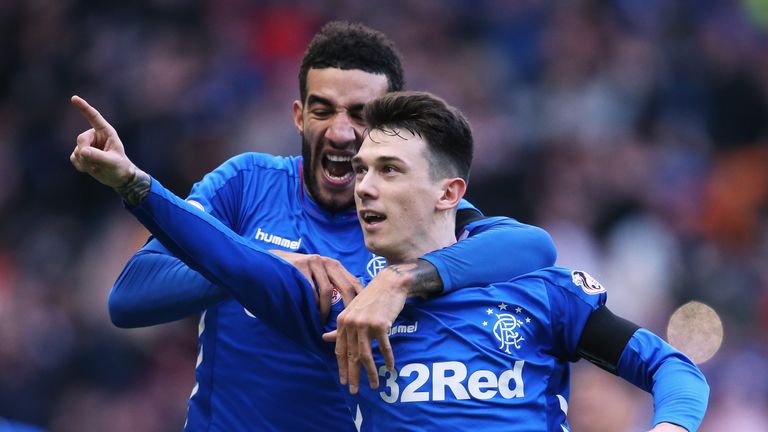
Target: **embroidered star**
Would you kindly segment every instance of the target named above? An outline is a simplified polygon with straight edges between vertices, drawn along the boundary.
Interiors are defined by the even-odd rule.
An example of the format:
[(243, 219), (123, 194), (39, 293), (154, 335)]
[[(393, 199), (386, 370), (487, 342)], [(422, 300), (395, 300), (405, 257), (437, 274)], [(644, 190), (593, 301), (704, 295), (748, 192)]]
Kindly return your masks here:
[(519, 307), (515, 308), (515, 310), (517, 313), (521, 313), (522, 312), (522, 308), (518, 306)]
[(531, 322), (531, 318), (530, 317), (526, 317), (525, 321), (526, 323), (530, 323)]
[(508, 305), (506, 305), (506, 304), (502, 302), (502, 303), (498, 305), (498, 308), (501, 310), (506, 310)]
[(490, 315), (494, 312), (493, 311), (491, 308), (488, 308), (486, 311), (487, 314)]
[(488, 325), (488, 322), (487, 321), (483, 321), (482, 325), (484, 326), (484, 327)]

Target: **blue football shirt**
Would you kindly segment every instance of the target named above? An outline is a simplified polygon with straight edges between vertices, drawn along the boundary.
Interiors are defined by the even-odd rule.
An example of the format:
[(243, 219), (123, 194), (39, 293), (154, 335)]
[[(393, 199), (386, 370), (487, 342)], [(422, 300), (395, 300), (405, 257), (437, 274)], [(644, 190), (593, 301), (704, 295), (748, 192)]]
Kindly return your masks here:
[[(346, 402), (357, 409), (361, 430), (498, 430), (567, 431), (566, 415), (569, 390), (569, 362), (578, 360), (578, 343), (589, 316), (605, 302), (605, 289), (585, 272), (556, 268), (549, 268), (485, 287), (465, 288), (431, 300), (411, 299), (393, 325), (390, 336), (397, 361), (395, 371), (379, 368), (383, 383), (380, 389), (361, 387), (359, 396)], [(316, 369), (335, 371), (336, 363), (331, 346), (319, 338), (329, 328), (320, 324), (311, 286), (295, 268), (225, 227), (221, 222), (183, 202), (153, 180), (148, 197), (131, 212), (183, 261), (229, 291), (250, 312), (325, 363)], [(619, 362), (618, 373), (654, 395), (655, 422), (667, 421), (695, 429), (703, 416), (708, 388), (700, 372), (690, 361), (650, 332), (640, 329), (630, 338)], [(377, 353), (377, 364), (384, 364)]]
[[(200, 340), (195, 386), (190, 399), (186, 431), (228, 431), (258, 428), (266, 430), (338, 430), (353, 429), (352, 416), (334, 378), (335, 371), (325, 367), (321, 354), (308, 351), (292, 332), (296, 311), (282, 311), (275, 302), (275, 311), (285, 318), (265, 323), (262, 316), (247, 311), (237, 299), (216, 293), (217, 287), (182, 266), (173, 263), (143, 267), (132, 261), (118, 280), (121, 296), (111, 293), (110, 304), (132, 296), (129, 304), (151, 309), (152, 305), (168, 304), (172, 307), (150, 312), (151, 317), (138, 317), (136, 321), (162, 322), (164, 316), (179, 317), (190, 311), (173, 309), (174, 304), (200, 302), (214, 298), (218, 303), (206, 307), (200, 321)], [(280, 249), (293, 252), (318, 254), (336, 258), (356, 277), (372, 277), (384, 262), (366, 250), (354, 210), (330, 214), (311, 199), (303, 187), (300, 157), (285, 157), (248, 153), (232, 158), (195, 185), (188, 199), (259, 250)], [(494, 245), (473, 246), (473, 240), (482, 238), (480, 234), (462, 242), (461, 247), (437, 251), (425, 257), (437, 267), (447, 292), (483, 281), (497, 280), (552, 264), (555, 256), (551, 240), (544, 231), (509, 219), (491, 219), (473, 230), (502, 245), (505, 249), (524, 250), (515, 266), (485, 266), (485, 273), (465, 271), (478, 256), (477, 249), (495, 250)], [(210, 238), (206, 246), (209, 253), (223, 253), (217, 239)], [(154, 240), (137, 257), (145, 257), (148, 250), (162, 254), (163, 248)], [(335, 316), (344, 305), (338, 300), (333, 306)], [(185, 227), (190, 235), (198, 235), (197, 228)], [(325, 325), (329, 329), (336, 325), (333, 319)], [(163, 278), (165, 287), (152, 282)], [(311, 301), (305, 307), (317, 309)], [(122, 306), (128, 313), (132, 307)]]

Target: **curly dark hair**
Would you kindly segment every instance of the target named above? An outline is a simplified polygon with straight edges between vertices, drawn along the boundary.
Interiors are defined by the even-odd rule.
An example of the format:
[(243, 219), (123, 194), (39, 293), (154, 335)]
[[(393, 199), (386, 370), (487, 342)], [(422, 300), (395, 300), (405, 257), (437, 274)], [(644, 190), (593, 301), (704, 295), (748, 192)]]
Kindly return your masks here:
[(473, 137), (469, 123), (458, 109), (449, 105), (442, 99), (430, 93), (409, 91), (410, 92), (392, 92), (373, 100), (365, 105), (363, 116), (369, 128), (368, 135), (370, 139), (370, 131), (376, 129), (393, 136), (400, 136), (400, 130), (406, 130), (422, 138), (427, 146), (427, 156), (430, 166), (430, 174), (433, 179), (437, 179), (457, 176), (468, 180), (473, 154)]
[(300, 98), (302, 102), (306, 102), (307, 92), (306, 82), (309, 69), (337, 68), (345, 70), (351, 70), (356, 69), (371, 73), (387, 75), (389, 86), (389, 91), (398, 91), (403, 89), (404, 82), (401, 58), (392, 41), (384, 34), (358, 23), (351, 23), (344, 21), (332, 21), (323, 26), (310, 43), (304, 55), (299, 73)]

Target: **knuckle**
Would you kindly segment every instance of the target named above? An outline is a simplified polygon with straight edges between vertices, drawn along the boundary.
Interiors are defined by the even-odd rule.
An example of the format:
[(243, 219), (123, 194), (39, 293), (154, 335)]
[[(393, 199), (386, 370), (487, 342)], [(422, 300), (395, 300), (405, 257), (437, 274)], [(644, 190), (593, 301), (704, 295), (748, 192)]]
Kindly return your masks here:
[(373, 318), (369, 320), (369, 324), (372, 329), (379, 330), (385, 330), (389, 328), (390, 324), (388, 320)]

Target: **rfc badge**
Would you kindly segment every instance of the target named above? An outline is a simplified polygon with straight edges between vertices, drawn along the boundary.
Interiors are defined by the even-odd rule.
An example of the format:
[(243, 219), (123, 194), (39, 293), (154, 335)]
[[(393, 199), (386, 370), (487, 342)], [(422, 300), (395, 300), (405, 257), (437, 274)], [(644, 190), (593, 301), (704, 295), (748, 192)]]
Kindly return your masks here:
[(485, 310), (484, 313), (486, 319), (482, 321), (482, 326), (491, 331), (496, 339), (499, 343), (498, 349), (507, 353), (511, 353), (510, 348), (520, 349), (525, 337), (521, 335), (521, 329), (525, 326), (530, 324), (532, 320), (530, 317), (524, 314), (524, 310), (520, 306), (513, 307), (502, 302), (499, 304)]
[(373, 278), (377, 275), (379, 271), (387, 266), (386, 259), (380, 256), (374, 255), (373, 256), (367, 265), (367, 271), (370, 277)]
[(585, 293), (592, 295), (598, 294), (606, 292), (605, 288), (595, 279), (590, 275), (583, 271), (578, 271), (574, 270), (572, 273), (572, 282), (576, 285), (580, 286)]

